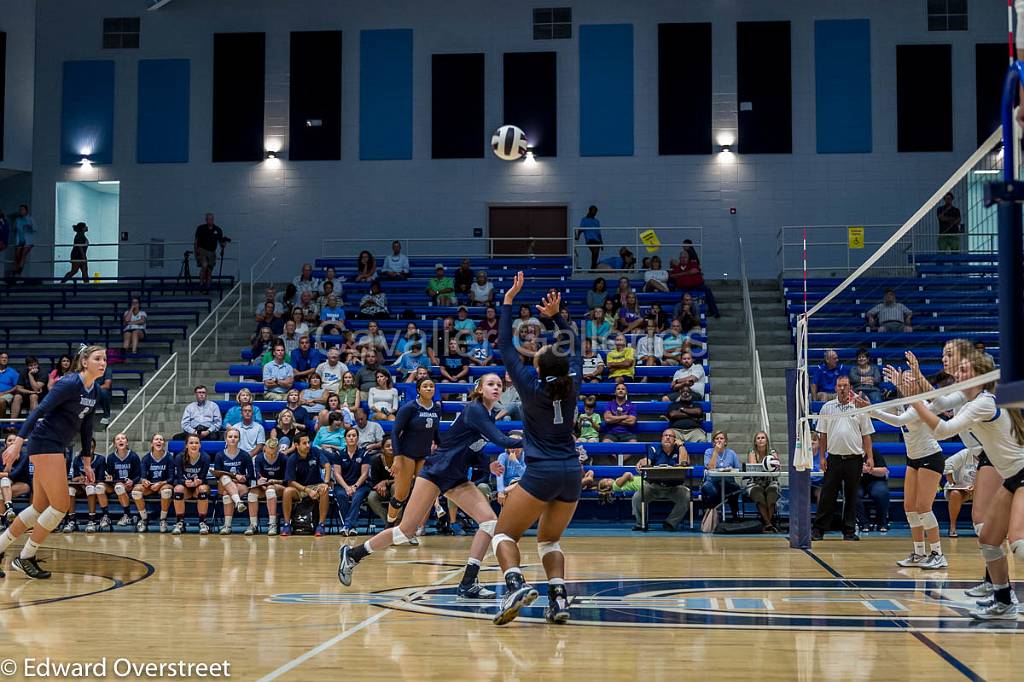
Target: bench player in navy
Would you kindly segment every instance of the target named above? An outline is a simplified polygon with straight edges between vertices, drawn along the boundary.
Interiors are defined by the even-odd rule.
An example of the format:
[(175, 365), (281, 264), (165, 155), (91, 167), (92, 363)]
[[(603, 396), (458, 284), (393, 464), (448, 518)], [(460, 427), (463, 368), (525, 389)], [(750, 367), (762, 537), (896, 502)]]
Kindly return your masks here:
[[(4, 518), (9, 526), (16, 517), (13, 507), (13, 499), (18, 497), (27, 496), (31, 494), (30, 478), (28, 474), (28, 455), (21, 455), (11, 467), (4, 467), (0, 474), (0, 489), (5, 507)], [(5, 449), (14, 443), (17, 434), (9, 434), (5, 440)]]
[(98, 346), (85, 346), (77, 354), (74, 371), (57, 382), (39, 405), (27, 418), (14, 442), (4, 450), (2, 459), (5, 468), (11, 467), (21, 455), (22, 449), (27, 444), (27, 454), (33, 467), (33, 501), (0, 537), (0, 558), (13, 541), (34, 527), (19, 556), (13, 560), (12, 567), (31, 578), (44, 579), (51, 577), (51, 572), (41, 568), (35, 558), (38, 547), (61, 521), (70, 508), (65, 451), (77, 434), (81, 440), (84, 468), (88, 483), (95, 483), (89, 449), (92, 439), (93, 425), (92, 418), (96, 405), (98, 390), (96, 383), (106, 370), (106, 350)]
[(440, 442), (441, 405), (434, 401), (435, 383), (431, 378), (422, 378), (416, 381), (416, 398), (402, 405), (397, 413), (391, 436), (395, 458), (392, 471), (395, 479), (387, 515), (388, 527), (393, 526), (400, 516), (401, 510), (409, 496), (414, 480), (421, 470), (426, 458)]
[(325, 531), (324, 527), (330, 503), (329, 481), (331, 473), (331, 466), (326, 454), (318, 448), (312, 446), (309, 433), (301, 433), (295, 438), (296, 450), (288, 458), (285, 470), (285, 482), (286, 486), (283, 498), (284, 523), (281, 532), (282, 537), (291, 535), (291, 516), (293, 505), (306, 497), (318, 501), (318, 523), (315, 529), (315, 537), (322, 537)]
[(521, 448), (522, 441), (507, 437), (495, 426), (492, 411), (503, 390), (502, 379), (496, 374), (490, 373), (481, 377), (470, 395), (465, 408), (442, 437), (440, 447), (429, 456), (419, 475), (400, 525), (382, 531), (362, 545), (354, 547), (344, 545), (340, 548), (339, 579), (346, 586), (351, 585), (353, 572), (356, 565), (367, 556), (395, 544), (404, 544), (414, 534), (419, 523), (424, 520), (438, 495), (443, 495), (454, 502), (479, 524), (470, 549), (470, 557), (458, 591), (458, 597), (476, 599), (493, 599), (494, 593), (483, 588), (478, 581), (479, 569), (495, 530), (496, 517), (489, 503), (468, 477), (470, 468), (489, 467), (496, 475), (500, 469), (482, 452), (488, 441), (505, 448)]
[(340, 513), (343, 518), (342, 535), (351, 536), (358, 535), (357, 526), (360, 508), (372, 489), (368, 482), (371, 455), (358, 445), (359, 430), (351, 426), (346, 428), (344, 436), (345, 447), (339, 450), (325, 453), (331, 465), (331, 482), (333, 486), (333, 494)]
[[(111, 523), (107, 508), (107, 498), (105, 492), (105, 487), (96, 483), (88, 483), (82, 455), (75, 455), (70, 468), (70, 477), (68, 489), (71, 500), (71, 518), (65, 526), (63, 530), (68, 533), (78, 529), (73, 515), (75, 497), (80, 492), (87, 498), (88, 520), (83, 530), (88, 533), (93, 533), (100, 529), (110, 529)], [(91, 466), (96, 481), (101, 481), (105, 475), (105, 456), (95, 453), (95, 439), (92, 444)], [(97, 506), (100, 506), (100, 520), (97, 522)]]
[(200, 535), (209, 534), (209, 528), (206, 522), (210, 486), (205, 482), (210, 466), (209, 456), (203, 452), (200, 438), (194, 434), (187, 436), (185, 450), (178, 455), (176, 466), (175, 485), (173, 494), (176, 522), (171, 534), (178, 535), (185, 531), (184, 513), (186, 500), (196, 499), (197, 503), (199, 523), (198, 528)]
[(525, 365), (513, 343), (512, 305), (525, 280), (520, 271), (505, 294), (499, 326), (499, 344), (506, 369), (521, 397), (524, 426), (523, 452), (527, 466), (518, 486), (508, 496), (501, 510), (492, 548), (504, 574), (507, 590), (494, 621), (498, 626), (509, 623), (538, 596), (537, 590), (525, 582), (521, 569), (518, 542), (524, 532), (538, 521), (537, 547), (548, 581), (548, 606), (544, 615), (550, 623), (566, 623), (569, 618), (568, 602), (564, 579), (564, 557), (559, 541), (575, 511), (581, 490), (582, 472), (573, 431), (582, 371), (581, 340), (560, 315), (560, 293), (548, 293), (537, 308), (542, 317), (553, 322), (560, 337), (556, 344), (543, 346), (533, 357), (533, 371)]
[[(216, 455), (213, 468), (215, 477), (217, 477), (224, 510), (225, 520), (219, 534), (226, 535), (231, 534), (234, 511), (242, 512), (247, 509), (240, 496), (248, 494), (249, 487), (255, 480), (253, 460), (249, 453), (239, 448), (240, 433), (236, 427), (230, 427), (225, 434), (225, 448)], [(250, 509), (250, 528), (256, 527), (257, 506)]]
[(104, 482), (107, 494), (114, 492), (122, 508), (122, 516), (115, 525), (122, 527), (138, 524), (138, 520), (129, 516), (134, 516), (130, 502), (130, 494), (141, 478), (141, 459), (139, 455), (130, 449), (126, 433), (117, 433), (114, 439), (114, 449), (106, 458)]
[(167, 452), (165, 436), (158, 433), (151, 438), (150, 451), (141, 459), (141, 476), (139, 484), (130, 492), (140, 516), (136, 529), (139, 533), (148, 531), (148, 515), (145, 502), (147, 497), (158, 495), (160, 499), (159, 529), (162, 534), (169, 531), (167, 519), (173, 493), (175, 470), (174, 458)]
[[(277, 500), (283, 497), (287, 459), (279, 454), (279, 441), (272, 437), (266, 440), (263, 451), (255, 458), (254, 466), (256, 479), (256, 485), (249, 491), (248, 500), (251, 509), (256, 506), (258, 516), (258, 501), (261, 496), (266, 500), (268, 515), (268, 536), (278, 536)], [(245, 535), (255, 535), (258, 527), (251, 526), (245, 531)]]

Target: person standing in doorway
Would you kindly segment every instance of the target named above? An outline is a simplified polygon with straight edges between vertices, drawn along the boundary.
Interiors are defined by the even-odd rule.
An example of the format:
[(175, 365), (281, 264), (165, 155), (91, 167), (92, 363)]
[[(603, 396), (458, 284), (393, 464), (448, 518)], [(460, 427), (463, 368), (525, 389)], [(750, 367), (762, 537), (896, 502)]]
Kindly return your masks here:
[(83, 222), (79, 222), (72, 227), (75, 233), (74, 240), (74, 245), (72, 249), (70, 257), (71, 269), (62, 277), (61, 283), (72, 280), (77, 272), (82, 274), (83, 283), (88, 283), (88, 272), (87, 251), (89, 244), (88, 239), (85, 234), (88, 230), (88, 226)]
[(581, 220), (579, 228), (576, 232), (575, 239), (577, 240), (582, 236), (591, 253), (591, 261), (590, 270), (596, 270), (603, 242), (600, 227), (600, 223), (597, 218), (598, 208), (591, 204), (585, 217)]
[(939, 225), (938, 248), (940, 252), (961, 252), (961, 236), (964, 231), (962, 223), (961, 211), (953, 204), (954, 196), (952, 192), (948, 192), (944, 196), (942, 205), (938, 207), (936, 214)]
[(21, 274), (25, 266), (28, 257), (33, 247), (35, 233), (34, 222), (27, 204), (20, 204), (18, 214), (14, 219), (15, 247), (16, 245), (14, 275), (17, 276)]
[(208, 292), (214, 268), (217, 261), (217, 249), (224, 243), (225, 239), (222, 229), (214, 223), (214, 213), (206, 213), (204, 223), (196, 227), (194, 239), (194, 251), (196, 263), (200, 271), (200, 289), (204, 292)]

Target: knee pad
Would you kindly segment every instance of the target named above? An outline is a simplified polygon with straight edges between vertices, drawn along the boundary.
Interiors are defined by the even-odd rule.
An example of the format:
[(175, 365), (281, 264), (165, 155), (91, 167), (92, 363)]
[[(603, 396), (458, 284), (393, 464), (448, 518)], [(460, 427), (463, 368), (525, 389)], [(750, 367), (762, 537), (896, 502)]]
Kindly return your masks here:
[(538, 542), (537, 548), (538, 554), (542, 561), (547, 554), (554, 552), (561, 552), (560, 544), (557, 542)]
[(142, 500), (144, 496), (142, 490), (138, 489), (133, 489), (131, 492), (131, 498), (135, 500)]
[(12, 482), (9, 477), (5, 476), (0, 479), (0, 488), (12, 488)]
[(407, 543), (409, 539), (401, 530), (399, 526), (392, 527), (392, 541), (394, 545), (399, 545)]
[(38, 517), (38, 525), (49, 531), (53, 531), (64, 517), (66, 512), (60, 511), (49, 505)]
[(173, 492), (173, 499), (178, 501), (183, 500), (184, 500), (184, 493), (180, 492)]
[(222, 486), (226, 486), (225, 487), (231, 483), (231, 479), (228, 475), (223, 475), (219, 478), (219, 482)]
[(247, 496), (247, 500), (249, 504), (257, 504), (259, 500), (259, 494), (255, 492), (250, 491)]
[(1024, 562), (1024, 539), (1015, 541), (1010, 544), (1011, 551), (1017, 560)]
[(499, 534), (492, 537), (491, 547), (493, 552), (497, 555), (497, 550), (499, 546), (502, 542), (516, 542), (511, 537), (503, 533), (504, 534)]
[(991, 562), (999, 560), (1005, 557), (1005, 552), (1002, 546), (1003, 545), (995, 546), (984, 544), (980, 544), (981, 553), (986, 562)]
[(96, 486), (92, 485), (86, 485), (85, 488), (85, 492), (87, 496), (92, 496), (96, 495)]
[(482, 522), (478, 524), (479, 530), (484, 532), (493, 538), (494, 537), (497, 521), (496, 519)]
[(911, 511), (907, 511), (906, 514), (909, 526), (912, 528), (923, 526), (921, 516), (919, 513)]
[(114, 490), (115, 494), (120, 495), (124, 495), (126, 492), (126, 488), (123, 483), (118, 482), (114, 486)]
[(930, 511), (920, 515), (920, 519), (925, 530), (930, 530), (938, 527), (939, 524), (934, 512)]
[(223, 504), (228, 505), (232, 504), (231, 503), (231, 497), (228, 495), (222, 495), (222, 500)]
[(74, 487), (70, 486), (69, 485), (68, 490), (69, 497), (74, 498), (76, 495), (76, 491)]
[(173, 490), (169, 487), (165, 487), (161, 489), (159, 494), (161, 499), (171, 499), (173, 495)]
[(200, 500), (204, 501), (209, 499), (209, 493), (207, 492), (198, 492), (196, 496), (198, 500)]
[(396, 497), (393, 494), (389, 500), (388, 499), (388, 504), (396, 510), (401, 510), (404, 506), (405, 502), (404, 500), (400, 500)]
[(272, 487), (268, 487), (265, 493), (266, 500), (276, 499), (277, 495), (276, 490)]
[(985, 523), (975, 523), (977, 524), (973, 524), (973, 526), (977, 536), (980, 538), (984, 524)]
[(28, 528), (32, 528), (40, 514), (32, 505), (28, 505), (23, 511), (19, 513), (18, 518)]

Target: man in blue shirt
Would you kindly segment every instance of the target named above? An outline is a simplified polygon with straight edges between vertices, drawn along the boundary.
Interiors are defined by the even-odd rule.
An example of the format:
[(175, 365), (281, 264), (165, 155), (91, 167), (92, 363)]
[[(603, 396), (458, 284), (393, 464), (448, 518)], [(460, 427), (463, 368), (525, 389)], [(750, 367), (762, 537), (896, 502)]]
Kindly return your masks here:
[(596, 217), (598, 210), (597, 206), (591, 205), (585, 217), (581, 220), (579, 228), (576, 232), (575, 239), (583, 237), (591, 252), (591, 270), (596, 270), (603, 242), (600, 229), (600, 223)]
[(302, 335), (299, 340), (299, 344), (296, 349), (292, 350), (290, 358), (293, 371), (293, 376), (295, 381), (308, 382), (309, 378), (315, 371), (318, 365), (326, 360), (326, 356), (317, 349), (313, 348), (309, 335)]
[(849, 370), (839, 361), (838, 354), (833, 350), (829, 349), (824, 352), (824, 363), (819, 365), (812, 376), (811, 384), (811, 393), (814, 399), (820, 401), (828, 401), (836, 398), (836, 382), (839, 376), (848, 376)]
[(6, 416), (13, 402), (19, 378), (19, 374), (16, 370), (9, 366), (9, 356), (7, 351), (0, 351), (0, 417)]
[[(673, 503), (673, 507), (662, 526), (665, 530), (675, 531), (688, 513), (691, 494), (689, 489), (684, 483), (676, 484), (643, 482), (643, 491), (634, 492), (632, 499), (632, 509), (636, 522), (633, 531), (642, 530), (641, 502), (648, 504), (655, 501), (669, 501)], [(652, 444), (648, 448), (646, 457), (637, 464), (638, 472), (642, 467), (655, 466), (684, 466), (688, 463), (684, 450), (680, 449), (673, 429), (666, 429), (662, 432), (660, 444)]]

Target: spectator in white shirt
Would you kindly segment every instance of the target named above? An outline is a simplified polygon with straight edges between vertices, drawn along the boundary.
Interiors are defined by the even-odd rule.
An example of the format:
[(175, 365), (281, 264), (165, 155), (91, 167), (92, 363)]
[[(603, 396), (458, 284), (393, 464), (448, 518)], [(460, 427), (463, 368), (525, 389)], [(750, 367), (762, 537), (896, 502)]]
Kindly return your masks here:
[(646, 334), (638, 340), (636, 350), (637, 360), (639, 364), (650, 366), (657, 366), (661, 364), (664, 356), (664, 341), (656, 332), (656, 322), (652, 319), (648, 318), (646, 322)]
[(320, 281), (312, 276), (312, 265), (306, 262), (302, 267), (301, 274), (292, 279), (292, 283), (299, 295), (308, 291), (312, 297), (319, 295), (320, 289)]
[(885, 292), (883, 302), (870, 309), (867, 313), (867, 319), (869, 327), (873, 331), (900, 332), (912, 332), (912, 311), (903, 304), (896, 301), (895, 290), (889, 289)]
[(340, 361), (340, 350), (333, 348), (328, 351), (327, 360), (319, 364), (316, 369), (316, 373), (321, 377), (323, 390), (329, 393), (337, 393), (339, 389), (342, 376), (349, 371), (347, 365)]
[(355, 427), (359, 433), (359, 439), (358, 444), (368, 452), (375, 452), (380, 450), (382, 442), (384, 438), (384, 432), (379, 423), (373, 421), (369, 421), (367, 413), (364, 409), (360, 408), (355, 411)]
[(701, 364), (694, 363), (692, 352), (687, 350), (680, 355), (681, 367), (673, 375), (671, 386), (673, 393), (661, 399), (668, 402), (674, 401), (682, 387), (686, 386), (690, 388), (695, 400), (703, 400), (705, 395), (706, 375)]
[(203, 385), (199, 385), (194, 388), (195, 401), (186, 406), (181, 421), (182, 433), (175, 436), (175, 440), (183, 440), (190, 435), (196, 435), (202, 440), (215, 440), (219, 437), (222, 422), (220, 409), (215, 403), (207, 400), (207, 388)]
[(488, 276), (486, 272), (482, 270), (477, 272), (475, 280), (471, 287), (471, 291), (470, 300), (472, 305), (476, 305), (485, 306), (493, 301), (494, 284), (488, 281)]
[(593, 344), (591, 338), (585, 338), (584, 343), (584, 348), (582, 356), (582, 370), (583, 372), (582, 381), (586, 383), (596, 383), (602, 380), (605, 369), (604, 361), (601, 355), (593, 350)]
[(263, 384), (267, 393), (284, 395), (291, 389), (294, 382), (294, 370), (284, 359), (286, 350), (285, 345), (280, 339), (273, 344), (272, 351), (273, 360), (263, 366)]
[(401, 253), (401, 244), (398, 240), (392, 241), (392, 254), (384, 258), (383, 265), (381, 271), (381, 278), (387, 280), (404, 280), (408, 278), (410, 273), (410, 264), (407, 256)]
[(369, 408), (373, 411), (373, 419), (380, 421), (394, 421), (399, 407), (399, 400), (398, 391), (394, 388), (390, 374), (383, 370), (378, 370), (375, 375), (376, 385), (369, 389), (367, 400)]
[(643, 291), (647, 292), (669, 292), (668, 281), (669, 278), (667, 270), (663, 268), (660, 257), (655, 255), (651, 258), (650, 269), (645, 272), (644, 277), (645, 283)]
[(231, 428), (238, 429), (239, 435), (239, 448), (247, 452), (254, 458), (262, 452), (266, 439), (265, 427), (254, 419), (254, 411), (252, 405), (246, 405), (242, 407), (242, 421)]

